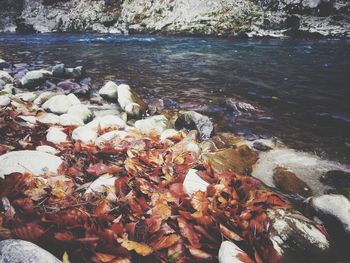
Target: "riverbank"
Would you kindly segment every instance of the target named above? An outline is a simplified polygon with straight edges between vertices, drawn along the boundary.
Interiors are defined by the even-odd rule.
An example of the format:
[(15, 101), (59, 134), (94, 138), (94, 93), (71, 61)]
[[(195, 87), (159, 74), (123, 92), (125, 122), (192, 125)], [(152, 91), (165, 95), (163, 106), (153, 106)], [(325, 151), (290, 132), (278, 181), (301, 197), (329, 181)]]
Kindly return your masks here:
[[(22, 65), (1, 61), (1, 119), (0, 193), (2, 198), (1, 239), (18, 238), (34, 242), (48, 250), (60, 259), (65, 251), (73, 262), (112, 262), (118, 260), (135, 262), (139, 260), (186, 262), (195, 260), (227, 262), (245, 262), (249, 260), (269, 262), (311, 262), (336, 262), (349, 256), (343, 245), (349, 238), (349, 200), (340, 194), (348, 195), (349, 173), (347, 167), (323, 160), (311, 154), (298, 152), (288, 148), (276, 139), (269, 140), (257, 139), (249, 141), (234, 134), (219, 132), (210, 118), (197, 112), (165, 107), (165, 103), (160, 97), (147, 104), (129, 85), (106, 81), (98, 92), (93, 92), (82, 67), (69, 68), (62, 64), (30, 71)], [(246, 102), (228, 101), (237, 111), (255, 111), (255, 106)], [(323, 220), (326, 228), (317, 221), (311, 221), (314, 215)], [(271, 190), (265, 184), (278, 189)], [(298, 208), (305, 214), (300, 214)]]

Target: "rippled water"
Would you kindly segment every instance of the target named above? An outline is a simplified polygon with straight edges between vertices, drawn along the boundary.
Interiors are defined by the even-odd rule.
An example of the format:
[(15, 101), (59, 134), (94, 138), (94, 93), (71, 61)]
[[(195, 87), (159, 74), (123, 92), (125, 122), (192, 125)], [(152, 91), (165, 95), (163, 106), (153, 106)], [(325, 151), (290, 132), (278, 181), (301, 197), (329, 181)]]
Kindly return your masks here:
[[(210, 38), (162, 37), (156, 36), (115, 36), (93, 35), (50, 34), (48, 35), (0, 35), (0, 57), (16, 63), (25, 62), (39, 68), (61, 62), (71, 66), (83, 65), (94, 81), (94, 85), (98, 88), (108, 79), (128, 82), (144, 97), (156, 97), (173, 99), (182, 108), (189, 108), (204, 112), (215, 118), (219, 129), (233, 131), (248, 138), (276, 136), (294, 148), (315, 152), (322, 156), (350, 164), (350, 41), (342, 40), (315, 40), (311, 41), (293, 40), (229, 40)], [(238, 116), (223, 103), (227, 96), (252, 103), (263, 111), (258, 114), (245, 114)]]

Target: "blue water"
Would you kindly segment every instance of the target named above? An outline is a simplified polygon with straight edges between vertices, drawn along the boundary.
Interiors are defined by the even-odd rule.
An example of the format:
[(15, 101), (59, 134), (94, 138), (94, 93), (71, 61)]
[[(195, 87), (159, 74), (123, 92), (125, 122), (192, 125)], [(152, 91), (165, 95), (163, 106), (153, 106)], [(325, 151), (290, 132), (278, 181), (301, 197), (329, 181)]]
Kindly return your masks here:
[[(230, 40), (211, 38), (170, 37), (152, 36), (122, 36), (62, 34), (28, 35), (2, 34), (0, 38), (0, 57), (15, 63), (28, 63), (30, 68), (40, 68), (62, 62), (70, 66), (82, 65), (86, 68), (88, 76), (92, 77), (95, 89), (101, 87), (105, 80), (110, 79), (129, 83), (145, 98), (155, 97), (168, 99), (177, 107), (185, 109), (195, 109), (210, 115), (215, 119), (219, 130), (229, 130), (250, 138), (276, 136), (292, 147), (314, 152), (327, 158), (349, 163), (350, 145), (350, 40)], [(227, 96), (251, 103), (261, 109), (261, 113), (237, 115), (223, 103)]]

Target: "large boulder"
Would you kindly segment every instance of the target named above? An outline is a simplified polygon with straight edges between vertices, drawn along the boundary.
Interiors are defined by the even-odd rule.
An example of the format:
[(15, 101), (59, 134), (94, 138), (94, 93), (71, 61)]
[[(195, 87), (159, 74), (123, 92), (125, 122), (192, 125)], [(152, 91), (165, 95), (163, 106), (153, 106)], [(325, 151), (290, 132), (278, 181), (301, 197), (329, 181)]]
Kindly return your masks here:
[(186, 128), (187, 129), (194, 129), (198, 130), (201, 139), (204, 140), (208, 140), (211, 136), (212, 135), (214, 130), (214, 126), (209, 117), (206, 116), (198, 113), (194, 111), (188, 111), (183, 113), (178, 117), (178, 118), (175, 123), (175, 127), (178, 129)]
[(118, 85), (112, 81), (108, 81), (99, 91), (99, 95), (104, 98), (109, 99), (117, 99), (118, 97)]
[(71, 94), (67, 96), (65, 95), (57, 95), (47, 100), (42, 106), (45, 110), (54, 113), (58, 114), (62, 114), (67, 113), (69, 109), (71, 106), (80, 104), (80, 101), (72, 94)]
[(159, 134), (160, 134), (170, 126), (170, 124), (168, 120), (165, 116), (161, 115), (157, 115), (145, 119), (136, 121), (135, 124), (135, 128), (139, 129), (140, 131), (144, 133), (148, 133), (152, 130), (154, 130)]
[(46, 153), (39, 151), (13, 151), (0, 156), (0, 178), (4, 178), (4, 176), (13, 173), (17, 172), (21, 173), (28, 172), (36, 175), (40, 175), (49, 172), (55, 173), (59, 167), (62, 163), (62, 161), (59, 157)]
[(52, 72), (45, 70), (34, 70), (28, 72), (20, 79), (20, 83), (21, 87), (26, 88), (32, 88), (37, 86), (45, 82), (47, 78), (51, 77), (52, 76)]
[(4, 263), (34, 263), (32, 262), (39, 263), (58, 263), (62, 262), (49, 252), (30, 242), (22, 240), (8, 239), (10, 240), (6, 240), (0, 241), (0, 261)]

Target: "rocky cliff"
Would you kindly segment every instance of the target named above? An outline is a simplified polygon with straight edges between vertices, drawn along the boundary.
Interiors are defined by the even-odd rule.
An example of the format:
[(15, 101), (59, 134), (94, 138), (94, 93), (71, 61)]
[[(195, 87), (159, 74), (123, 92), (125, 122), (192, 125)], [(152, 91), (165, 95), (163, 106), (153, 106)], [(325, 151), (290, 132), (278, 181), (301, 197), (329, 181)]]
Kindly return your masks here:
[(313, 35), (335, 37), (350, 37), (350, 1), (346, 0), (41, 0), (40, 0), (0, 0), (1, 9), (0, 14), (0, 31), (35, 32), (88, 32), (111, 33), (140, 33), (199, 34), (237, 36), (283, 36), (287, 35), (296, 36)]

